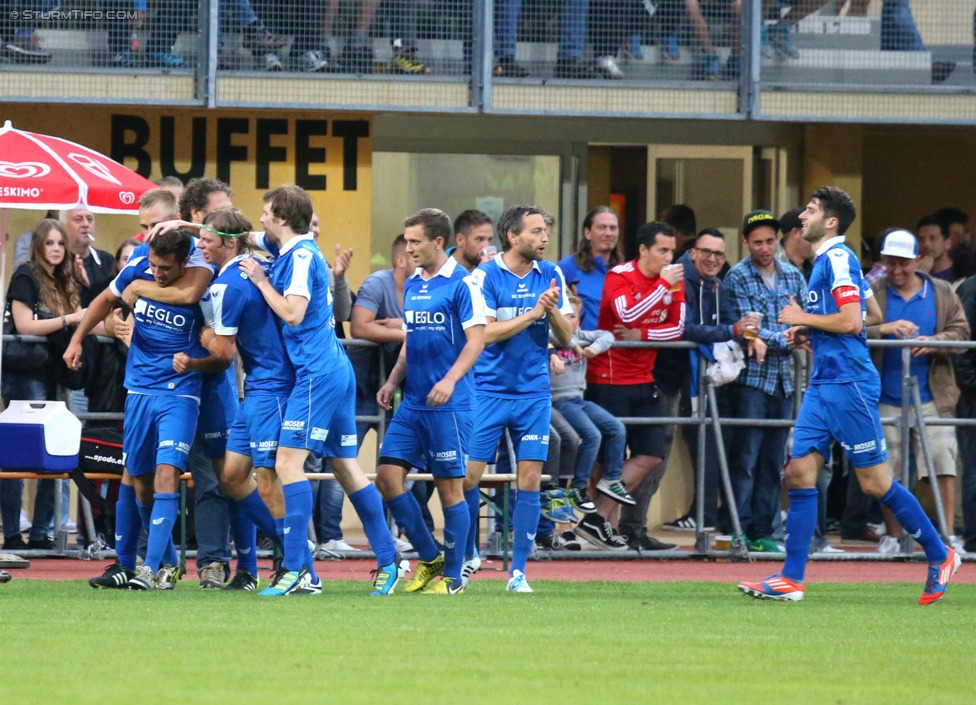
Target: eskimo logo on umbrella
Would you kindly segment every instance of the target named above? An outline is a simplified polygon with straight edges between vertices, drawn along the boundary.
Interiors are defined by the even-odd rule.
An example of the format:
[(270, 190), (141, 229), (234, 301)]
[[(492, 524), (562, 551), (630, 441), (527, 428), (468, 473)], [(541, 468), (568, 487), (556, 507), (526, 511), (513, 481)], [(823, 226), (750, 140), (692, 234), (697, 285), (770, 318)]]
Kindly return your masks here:
[(120, 202), (125, 205), (129, 205), (135, 202), (135, 194), (131, 192), (127, 191), (120, 191), (119, 196)]
[(50, 173), (50, 167), (44, 163), (38, 162), (18, 162), (0, 161), (0, 177), (17, 179), (36, 178), (42, 177)]
[(68, 153), (68, 158), (95, 176), (120, 186), (122, 185), (108, 170), (105, 165), (88, 155), (75, 153)]

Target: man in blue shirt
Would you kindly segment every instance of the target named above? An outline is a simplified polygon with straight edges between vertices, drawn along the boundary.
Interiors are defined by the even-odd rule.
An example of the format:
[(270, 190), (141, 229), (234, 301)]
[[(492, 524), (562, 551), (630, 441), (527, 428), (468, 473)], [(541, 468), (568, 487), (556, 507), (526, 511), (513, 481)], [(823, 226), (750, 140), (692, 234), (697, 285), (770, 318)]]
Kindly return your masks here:
[(955, 550), (945, 545), (913, 495), (892, 479), (877, 405), (881, 383), (868, 351), (863, 323), (865, 316), (862, 277), (857, 257), (844, 243), (843, 235), (855, 217), (855, 206), (845, 191), (832, 187), (822, 187), (813, 194), (801, 218), (804, 236), (813, 246), (816, 258), (803, 308), (794, 297), (779, 313), (779, 322), (790, 326), (785, 337), (794, 346), (810, 341), (813, 352), (813, 368), (809, 385), (796, 421), (791, 459), (786, 471), (790, 503), (786, 527), (786, 559), (781, 573), (757, 582), (742, 582), (738, 587), (745, 594), (762, 599), (797, 601), (803, 599), (805, 567), (817, 518), (816, 480), (833, 440), (840, 442), (856, 471), (861, 488), (890, 509), (903, 527), (923, 546), (929, 564), (928, 580), (918, 603), (926, 605), (940, 599), (961, 561)]
[(558, 265), (567, 282), (578, 281), (576, 292), (583, 302), (583, 309), (580, 325), (583, 330), (596, 330), (604, 281), (608, 270), (620, 263), (622, 259), (617, 248), (619, 237), (619, 219), (617, 213), (607, 206), (597, 206), (586, 215), (582, 227), (582, 236), (578, 244), (577, 252), (560, 260)]
[(542, 259), (549, 240), (544, 211), (534, 206), (513, 206), (502, 215), (497, 226), (504, 252), (474, 271), (484, 293), (486, 308), (485, 348), (475, 368), (478, 424), (470, 442), (465, 494), (472, 520), (464, 557), (475, 555), (474, 536), (479, 505), (478, 484), (488, 462), (494, 461), (498, 443), (505, 428), (510, 430), (517, 460), (518, 494), (513, 512), (513, 544), (512, 571), (506, 589), (515, 592), (532, 592), (524, 573), (527, 558), (532, 548), (540, 513), (540, 477), (548, 446), (551, 397), (549, 385), (548, 350), (550, 326), (560, 345), (567, 346), (571, 338), (571, 325), (565, 316), (573, 311), (565, 294), (565, 281), (559, 267)]
[[(128, 586), (134, 589), (172, 588), (179, 575), (178, 560), (171, 540), (177, 516), (179, 479), (186, 466), (188, 452), (194, 436), (200, 401), (202, 376), (199, 372), (181, 373), (174, 368), (174, 356), (187, 352), (198, 358), (208, 357), (197, 341), (203, 318), (199, 306), (172, 305), (141, 298), (134, 308), (133, 334), (126, 366), (126, 421), (123, 440), (125, 467), (117, 514), (116, 549), (118, 554), (117, 587), (123, 586), (121, 578), (129, 577)], [(150, 275), (162, 289), (176, 285), (184, 273), (191, 245), (189, 233), (175, 229), (156, 238), (150, 246), (148, 257), (136, 257), (90, 305), (65, 354), (65, 362), (73, 369), (80, 367), (80, 348), (83, 337), (111, 311), (132, 279)], [(139, 532), (144, 527), (150, 536), (144, 563), (135, 571), (135, 560)], [(214, 372), (227, 364), (210, 359), (207, 371)]]
[[(436, 209), (425, 209), (406, 220), (404, 234), (407, 250), (417, 267), (404, 286), (404, 328), (407, 339), (385, 385), (377, 393), (377, 401), (388, 410), (401, 379), (407, 375), (403, 398), (383, 439), (377, 482), (390, 510), (418, 553), (419, 561), (413, 577), (405, 589), (410, 593), (424, 588), (436, 575), (443, 574), (442, 580), (425, 589), (425, 593), (454, 595), (463, 592), (461, 571), (469, 523), (468, 509), (463, 491), (468, 441), (471, 436), (475, 395), (472, 368), (484, 346), (484, 301), (475, 279), (454, 259), (447, 256), (444, 247), (451, 234), (451, 222), (446, 214)], [(403, 483), (411, 467), (427, 468), (432, 474), (443, 506), (445, 555), (441, 557), (432, 536), (424, 522), (418, 501)]]
[[(921, 247), (911, 232), (896, 229), (885, 237), (881, 252), (888, 273), (873, 284), (875, 298), (883, 311), (884, 323), (867, 328), (868, 338), (913, 339), (920, 342), (928, 339), (961, 341), (970, 339), (969, 326), (961, 303), (948, 283), (916, 270), (916, 259)], [(911, 349), (910, 373), (917, 381), (923, 416), (927, 418), (952, 417), (959, 397), (950, 356), (962, 350), (918, 347)], [(950, 426), (926, 426), (925, 432), (928, 438), (951, 545), (960, 553), (963, 547), (952, 526), (955, 509), (956, 460), (958, 451), (955, 429)], [(880, 416), (901, 416), (903, 390), (902, 348), (873, 348), (872, 357), (881, 375)], [(902, 473), (902, 427), (887, 425), (884, 430), (890, 463), (895, 473)], [(894, 553), (900, 551), (897, 539), (901, 529), (888, 509), (882, 509), (888, 531), (878, 545), (878, 553)], [(920, 482), (929, 482), (929, 473), (923, 458), (918, 427), (910, 428)]]
[(312, 492), (304, 473), (304, 462), (310, 450), (328, 460), (357, 512), (379, 563), (373, 596), (391, 594), (401, 574), (401, 560), (385, 522), (381, 496), (365, 476), (357, 460), (358, 447), (355, 420), (355, 381), (349, 361), (337, 338), (326, 261), (308, 230), (313, 208), (306, 191), (291, 184), (265, 193), (262, 220), (268, 240), (276, 242), (280, 251), (268, 277), (255, 259), (244, 259), (239, 265), (278, 317), (281, 334), (296, 378), (284, 412), (274, 470), (281, 483), (285, 512), (283, 529), (284, 559), (272, 585), (259, 593), (270, 597), (304, 592), (316, 583), (307, 549), (307, 528), (312, 510)]

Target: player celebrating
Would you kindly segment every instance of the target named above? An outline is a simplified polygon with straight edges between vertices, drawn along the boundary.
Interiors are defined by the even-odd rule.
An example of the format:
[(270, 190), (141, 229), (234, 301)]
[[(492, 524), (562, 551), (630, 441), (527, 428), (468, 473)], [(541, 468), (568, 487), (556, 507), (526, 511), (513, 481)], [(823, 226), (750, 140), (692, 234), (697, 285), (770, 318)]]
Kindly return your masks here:
[(795, 426), (792, 456), (786, 471), (790, 501), (785, 533), (786, 559), (781, 573), (755, 583), (739, 583), (740, 591), (755, 598), (797, 601), (804, 597), (804, 574), (811, 540), (816, 523), (818, 495), (814, 482), (829, 453), (832, 439), (840, 442), (856, 471), (862, 490), (890, 509), (901, 524), (922, 545), (929, 563), (928, 579), (918, 604), (926, 605), (939, 600), (962, 560), (951, 547), (945, 546), (915, 497), (891, 477), (878, 409), (880, 378), (870, 358), (863, 323), (865, 312), (862, 294), (864, 287), (857, 257), (844, 243), (843, 235), (855, 217), (855, 207), (848, 194), (834, 187), (822, 187), (814, 193), (801, 217), (804, 238), (811, 243), (817, 255), (808, 286), (808, 297), (803, 309), (794, 300), (780, 312), (779, 322), (792, 326), (785, 334), (794, 346), (809, 340), (813, 351), (813, 372)]
[[(435, 209), (425, 209), (405, 221), (406, 250), (418, 267), (404, 284), (404, 326), (407, 340), (391, 373), (376, 397), (381, 407), (388, 409), (400, 381), (406, 373), (406, 385), (402, 402), (384, 436), (376, 481), (398, 525), (403, 529), (421, 559), (406, 591), (421, 590), (435, 575), (443, 573), (443, 579), (424, 591), (428, 594), (460, 594), (464, 588), (461, 579), (464, 543), (469, 530), (469, 517), (463, 491), (467, 443), (471, 435), (474, 400), (473, 374), (468, 374), (484, 347), (484, 300), (475, 279), (453, 258), (447, 257), (444, 246), (453, 231), (447, 214)], [(441, 557), (414, 495), (403, 486), (410, 467), (430, 468), (443, 506), (445, 557)]]
[(262, 218), (267, 240), (277, 244), (279, 251), (268, 280), (260, 263), (253, 259), (244, 259), (238, 264), (277, 316), (285, 348), (295, 370), (296, 382), (288, 399), (278, 443), (275, 472), (281, 482), (285, 514), (283, 531), (284, 559), (272, 585), (259, 594), (277, 597), (305, 590), (313, 581), (307, 554), (307, 529), (312, 510), (312, 491), (304, 472), (304, 462), (310, 450), (327, 460), (354, 506), (379, 563), (373, 595), (392, 594), (401, 572), (400, 559), (385, 521), (381, 497), (358, 465), (355, 420), (355, 381), (349, 361), (336, 336), (326, 260), (308, 232), (313, 208), (306, 191), (289, 184), (265, 193)]
[(542, 259), (549, 240), (544, 211), (534, 206), (514, 206), (499, 218), (498, 228), (504, 251), (473, 272), (480, 281), (486, 304), (485, 350), (476, 365), (477, 411), (478, 424), (471, 441), (464, 490), (471, 518), (465, 554), (473, 557), (479, 503), (478, 484), (488, 462), (495, 458), (498, 443), (504, 429), (510, 429), (517, 460), (518, 492), (513, 513), (513, 542), (512, 573), (505, 590), (523, 593), (533, 592), (524, 575), (526, 561), (532, 548), (540, 512), (540, 475), (548, 450), (551, 397), (549, 385), (548, 350), (550, 326), (560, 345), (569, 345), (572, 330), (566, 314), (573, 313), (565, 293), (564, 277), (557, 266)]

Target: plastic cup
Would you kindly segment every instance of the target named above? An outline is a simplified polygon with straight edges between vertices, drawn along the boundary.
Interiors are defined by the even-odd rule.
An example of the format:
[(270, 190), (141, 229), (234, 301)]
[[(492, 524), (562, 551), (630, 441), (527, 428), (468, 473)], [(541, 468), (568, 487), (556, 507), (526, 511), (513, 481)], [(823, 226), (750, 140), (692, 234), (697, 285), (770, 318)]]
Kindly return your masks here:
[[(672, 292), (677, 292), (683, 290), (683, 278), (670, 286), (669, 291)], [(669, 265), (666, 265), (666, 268), (670, 270), (673, 268), (683, 269), (683, 266), (679, 264), (673, 264)]]
[(743, 337), (747, 340), (752, 340), (758, 338), (758, 332), (761, 327), (762, 319), (762, 313), (751, 311), (747, 312), (747, 316), (754, 317), (756, 320), (756, 329), (748, 328), (746, 329)]

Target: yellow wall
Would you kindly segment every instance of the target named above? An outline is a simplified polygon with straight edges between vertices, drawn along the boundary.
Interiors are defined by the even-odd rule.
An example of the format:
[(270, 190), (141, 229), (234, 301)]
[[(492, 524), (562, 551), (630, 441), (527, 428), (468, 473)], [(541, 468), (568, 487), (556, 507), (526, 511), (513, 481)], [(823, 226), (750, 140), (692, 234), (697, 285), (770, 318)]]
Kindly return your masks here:
[[(320, 219), (322, 234), (320, 244), (331, 261), (334, 244), (353, 247), (359, 256), (354, 256), (348, 277), (355, 288), (369, 272), (370, 228), (372, 193), (372, 123), (369, 115), (312, 112), (250, 111), (125, 107), (76, 107), (68, 120), (66, 110), (44, 105), (6, 105), (2, 118), (11, 120), (15, 128), (59, 136), (111, 156), (130, 155), (120, 161), (153, 181), (164, 175), (161, 160), (168, 153), (176, 171), (196, 176), (223, 177), (233, 187), (233, 201), (260, 230), (261, 195), (270, 188), (286, 183), (299, 183), (309, 192)], [(96, 215), (96, 248), (114, 252), (117, 245), (140, 230), (136, 216)], [(23, 231), (31, 229), (43, 212), (8, 211), (10, 240)], [(259, 163), (267, 164), (266, 180), (259, 172)], [(12, 242), (8, 247), (8, 271), (13, 251)], [(308, 159), (307, 168), (298, 163), (300, 156)], [(341, 136), (343, 132), (360, 133), (366, 136)], [(197, 162), (193, 165), (194, 143), (197, 147)]]

